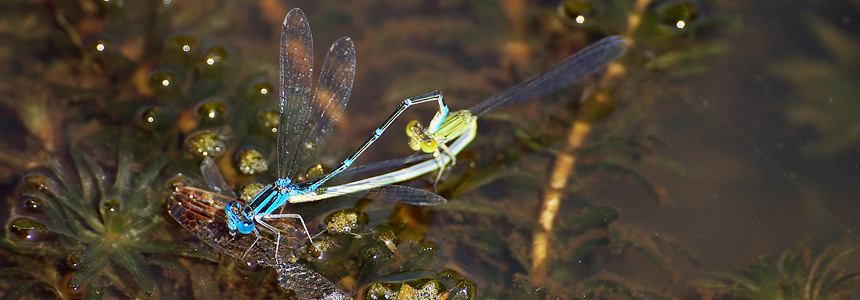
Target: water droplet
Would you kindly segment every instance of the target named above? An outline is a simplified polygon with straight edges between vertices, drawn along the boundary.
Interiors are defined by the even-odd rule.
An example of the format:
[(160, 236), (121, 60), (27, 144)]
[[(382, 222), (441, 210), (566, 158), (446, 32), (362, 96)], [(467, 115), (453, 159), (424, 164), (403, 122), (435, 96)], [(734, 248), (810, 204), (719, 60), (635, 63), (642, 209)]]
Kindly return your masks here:
[(258, 83), (252, 86), (250, 89), (252, 96), (262, 100), (268, 99), (268, 95), (275, 92), (275, 90), (272, 85), (267, 82), (261, 82), (263, 83)]
[(113, 50), (111, 41), (104, 37), (97, 37), (89, 40), (87, 44), (88, 49), (91, 53), (96, 54), (102, 54), (108, 51)]
[(155, 122), (156, 121), (156, 117), (161, 113), (161, 108), (152, 108), (146, 109), (143, 113), (142, 118), (143, 122), (147, 124), (151, 124)]
[(391, 258), (391, 252), (390, 252), (379, 247), (379, 244), (371, 244), (366, 247), (363, 252), (361, 258), (362, 267), (366, 269), (368, 268), (373, 269), (379, 269), (385, 262)]
[(224, 48), (219, 46), (215, 46), (206, 51), (204, 56), (204, 60), (207, 65), (215, 65), (220, 63), (226, 60), (228, 56), (228, 52)]
[(177, 115), (171, 108), (157, 107), (145, 107), (140, 110), (139, 118), (138, 120), (141, 127), (153, 131), (163, 131), (167, 130), (172, 126), (176, 119)]
[(186, 34), (179, 34), (169, 37), (165, 43), (162, 65), (168, 67), (180, 70), (191, 68), (199, 58), (201, 40), (194, 36)]
[(570, 20), (578, 24), (583, 24), (592, 17), (595, 16), (599, 9), (599, 5), (591, 1), (575, 0), (570, 0), (565, 2), (560, 6), (558, 6), (557, 14), (566, 20)]
[(413, 246), (414, 250), (419, 253), (424, 253), (435, 252), (438, 250), (438, 246), (434, 243), (429, 241), (425, 241)]
[(67, 258), (66, 263), (69, 268), (73, 270), (77, 270), (80, 266), (81, 260), (80, 254), (81, 254), (83, 249), (79, 249), (79, 250), (72, 252)]
[(179, 174), (174, 178), (172, 179), (167, 182), (166, 186), (169, 190), (174, 191), (185, 186), (188, 186), (191, 181), (190, 178), (187, 177), (181, 174)]
[(180, 34), (171, 37), (168, 39), (167, 46), (169, 50), (177, 50), (183, 52), (189, 52), (196, 47), (199, 43), (198, 39), (190, 35)]
[(153, 86), (156, 90), (163, 90), (170, 87), (175, 81), (176, 77), (172, 72), (161, 70), (162, 71), (157, 71), (152, 74), (150, 81)]
[(227, 107), (225, 104), (218, 102), (214, 100), (209, 100), (211, 101), (206, 102), (199, 107), (197, 112), (199, 117), (202, 121), (202, 126), (209, 126), (219, 124), (224, 121), (224, 118), (227, 113)]
[(698, 15), (698, 8), (691, 3), (686, 1), (684, 2), (678, 2), (665, 5), (658, 8), (659, 12), (660, 22), (665, 25), (678, 29), (683, 29), (696, 19)]
[(314, 244), (306, 243), (306, 245), (308, 248), (307, 253), (311, 256), (309, 260), (314, 261), (318, 261), (324, 263), (330, 259), (328, 258), (335, 257), (333, 255), (338, 246), (330, 240), (325, 238), (321, 238), (319, 239), (314, 239)]
[(43, 209), (42, 209), (44, 204), (43, 201), (37, 198), (25, 198), (23, 202), (23, 207), (26, 211), (40, 214), (44, 213)]
[(49, 234), (47, 226), (39, 222), (29, 218), (19, 218), (11, 221), (9, 230), (12, 235), (18, 239), (30, 241), (40, 241), (45, 239)]
[(51, 182), (50, 178), (44, 175), (40, 174), (34, 174), (23, 177), (23, 181), (27, 188), (44, 193), (49, 196), (53, 197), (57, 197), (57, 194), (53, 191), (50, 188), (49, 182)]
[(60, 292), (64, 297), (62, 298), (69, 299), (81, 299), (84, 297), (86, 289), (86, 283), (80, 284), (72, 284), (71, 281), (74, 278), (75, 272), (70, 272), (62, 277), (59, 282), (57, 286)]
[(392, 227), (386, 224), (381, 225), (377, 226), (374, 234), (373, 239), (384, 244), (392, 253), (396, 252), (397, 248), (398, 241), (396, 236)]
[(271, 133), (276, 133), (279, 125), (280, 119), (280, 113), (276, 110), (271, 110), (265, 111), (258, 116), (264, 134), (274, 137)]
[(121, 201), (118, 199), (114, 198), (110, 198), (105, 200), (102, 205), (103, 212), (106, 214), (114, 214), (119, 212), (121, 208)]
[(241, 275), (250, 276), (256, 273), (262, 269), (263, 265), (259, 263), (251, 261), (246, 261), (236, 260), (235, 265)]
[(449, 299), (471, 299), (475, 296), (477, 289), (476, 285), (472, 282), (465, 279), (456, 272), (450, 269), (445, 269), (436, 274), (436, 280), (443, 284), (446, 287), (448, 287), (448, 293)]

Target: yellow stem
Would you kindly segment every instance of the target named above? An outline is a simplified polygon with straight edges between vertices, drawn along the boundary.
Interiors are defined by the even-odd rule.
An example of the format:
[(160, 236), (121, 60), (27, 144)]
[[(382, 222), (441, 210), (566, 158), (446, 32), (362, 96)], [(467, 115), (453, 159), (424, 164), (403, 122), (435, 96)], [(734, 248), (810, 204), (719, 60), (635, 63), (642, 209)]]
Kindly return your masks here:
[[(548, 256), (552, 234), (553, 223), (561, 203), (560, 201), (570, 176), (575, 172), (574, 168), (577, 158), (574, 151), (579, 148), (592, 128), (593, 117), (596, 111), (600, 110), (608, 105), (609, 97), (603, 91), (599, 91), (593, 95), (591, 100), (585, 102), (571, 127), (567, 143), (557, 158), (550, 176), (549, 184), (546, 189), (539, 218), (541, 228), (534, 233), (532, 252), (532, 274), (531, 279), (533, 284), (538, 285), (543, 283), (547, 275)], [(632, 47), (634, 40), (632, 36), (640, 24), (643, 16), (651, 0), (636, 0), (636, 11), (628, 15), (628, 26), (625, 33), (626, 39)], [(601, 83), (601, 87), (606, 87), (612, 78), (617, 78), (624, 74), (624, 68), (617, 64), (612, 64), (608, 68)]]

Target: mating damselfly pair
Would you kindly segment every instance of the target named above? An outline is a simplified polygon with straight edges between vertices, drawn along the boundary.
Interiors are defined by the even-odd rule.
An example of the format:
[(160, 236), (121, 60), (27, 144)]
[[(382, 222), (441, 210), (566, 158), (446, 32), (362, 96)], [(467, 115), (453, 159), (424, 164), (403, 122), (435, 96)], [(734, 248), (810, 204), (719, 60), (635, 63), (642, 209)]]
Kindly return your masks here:
[[(355, 151), (335, 168), (319, 177), (302, 181), (292, 181), (302, 163), (328, 134), (341, 115), (351, 93), (355, 71), (355, 48), (348, 37), (339, 38), (329, 49), (316, 86), (312, 90), (313, 45), (308, 21), (300, 9), (292, 9), (283, 22), (280, 52), (280, 113), (277, 144), (277, 179), (245, 205), (233, 199), (226, 203), (197, 201), (193, 196), (183, 200), (195, 205), (179, 207), (181, 201), (171, 201), (171, 213), (184, 209), (182, 213), (173, 214), (184, 226), (223, 252), (236, 258), (259, 257), (262, 263), (268, 258), (268, 264), (279, 264), (292, 259), (280, 252), (281, 245), (294, 250), (305, 237), (312, 243), (309, 231), (299, 213), (283, 213), (287, 204), (308, 202), (367, 190), (369, 198), (399, 201), (414, 205), (437, 205), (445, 203), (445, 199), (429, 191), (391, 184), (412, 179), (437, 170), (441, 173), (446, 165), (453, 163), (457, 154), (475, 137), (478, 117), (490, 110), (544, 96), (571, 85), (600, 70), (623, 54), (629, 46), (618, 36), (605, 38), (575, 54), (547, 70), (468, 109), (450, 114), (441, 92), (437, 91), (405, 100)], [(414, 121), (407, 126), (410, 147), (433, 155), (421, 156), (418, 163), (389, 173), (335, 186), (323, 186), (326, 182), (350, 168), (353, 162), (375, 142), (406, 109), (414, 105), (434, 101), (441, 108), (426, 127)], [(223, 182), (213, 161), (207, 157), (200, 168), (212, 190), (235, 198), (230, 187)], [(189, 187), (181, 187), (176, 193), (187, 196), (205, 191)], [(211, 220), (225, 224), (229, 235), (211, 228)], [(299, 220), (302, 225), (284, 225), (286, 219)], [(393, 160), (393, 163), (416, 162), (414, 158)], [(245, 248), (240, 257), (237, 250)]]

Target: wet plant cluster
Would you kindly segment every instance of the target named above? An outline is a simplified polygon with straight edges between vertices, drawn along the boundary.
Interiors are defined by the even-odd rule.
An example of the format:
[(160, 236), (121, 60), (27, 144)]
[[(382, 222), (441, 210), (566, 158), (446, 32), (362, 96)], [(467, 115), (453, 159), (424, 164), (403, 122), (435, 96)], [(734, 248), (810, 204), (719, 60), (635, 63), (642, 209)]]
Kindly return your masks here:
[(847, 239), (827, 246), (821, 252), (814, 256), (812, 250), (802, 244), (787, 250), (776, 260), (761, 254), (755, 262), (746, 265), (734, 272), (716, 274), (714, 279), (702, 280), (698, 284), (704, 299), (712, 299), (720, 297), (735, 299), (854, 299), (860, 296), (860, 263), (857, 253), (860, 248), (855, 241)]
[(16, 206), (8, 223), (8, 239), (3, 239), (3, 247), (10, 252), (11, 266), (2, 269), (7, 277), (26, 280), (26, 284), (6, 287), (12, 288), (12, 295), (24, 295), (34, 285), (58, 292), (65, 298), (99, 298), (119, 291), (133, 295), (154, 295), (166, 292), (163, 286), (156, 287), (153, 271), (158, 270), (159, 274), (186, 273), (186, 268), (174, 259), (174, 255), (213, 258), (205, 252), (199, 253), (194, 245), (156, 237), (166, 236), (163, 206), (157, 177), (167, 163), (167, 156), (158, 156), (140, 169), (130, 152), (131, 143), (121, 143), (118, 157), (110, 159), (118, 163), (115, 174), (110, 174), (91, 156), (72, 151), (72, 165), (64, 165), (57, 161), (50, 161), (50, 174), (33, 173), (23, 177), (19, 186), (19, 197), (15, 197)]
[(477, 294), (477, 285), (471, 281), (460, 276), (456, 271), (444, 268), (448, 260), (439, 250), (439, 246), (432, 242), (423, 240), (423, 234), (408, 226), (412, 222), (404, 222), (403, 219), (413, 217), (426, 218), (421, 211), (402, 207), (394, 209), (388, 219), (375, 221), (377, 225), (367, 228), (372, 219), (366, 210), (375, 211), (364, 203), (360, 203), (356, 207), (335, 211), (326, 217), (326, 234), (315, 240), (317, 247), (310, 249), (308, 261), (314, 264), (318, 271), (330, 278), (341, 278), (352, 275), (361, 296), (367, 299), (389, 299), (411, 295), (417, 299), (471, 299)]

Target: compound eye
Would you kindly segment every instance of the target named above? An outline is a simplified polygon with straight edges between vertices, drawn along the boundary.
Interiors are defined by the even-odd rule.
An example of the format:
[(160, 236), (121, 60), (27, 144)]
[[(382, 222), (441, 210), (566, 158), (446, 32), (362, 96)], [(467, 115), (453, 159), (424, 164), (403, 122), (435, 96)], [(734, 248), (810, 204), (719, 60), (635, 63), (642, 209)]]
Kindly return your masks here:
[(429, 139), (422, 142), (420, 146), (422, 151), (426, 153), (430, 153), (435, 152), (438, 146), (437, 141), (434, 139)]
[(417, 120), (412, 120), (407, 124), (406, 131), (406, 135), (409, 137), (413, 137), (417, 134), (416, 133), (415, 127), (419, 125)]
[(229, 210), (231, 212), (238, 215), (241, 209), (241, 205), (236, 201), (235, 200), (233, 201), (228, 202), (227, 207)]
[(237, 229), (238, 231), (244, 234), (248, 234), (254, 231), (254, 222), (250, 220), (244, 219), (245, 220), (240, 220), (238, 225), (239, 225)]

